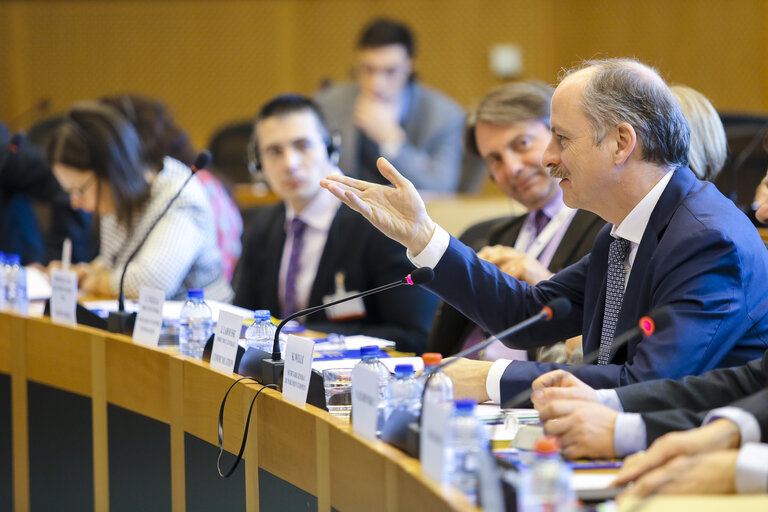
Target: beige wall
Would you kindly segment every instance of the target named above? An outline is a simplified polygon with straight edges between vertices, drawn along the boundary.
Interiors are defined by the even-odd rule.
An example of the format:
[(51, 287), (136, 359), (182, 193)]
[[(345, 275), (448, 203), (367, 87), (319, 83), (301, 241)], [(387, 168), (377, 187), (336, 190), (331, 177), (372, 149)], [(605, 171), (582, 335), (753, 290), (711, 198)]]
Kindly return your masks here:
[[(42, 97), (50, 97), (53, 110), (63, 110), (73, 101), (115, 92), (139, 91), (166, 99), (198, 145), (204, 144), (216, 127), (234, 118), (250, 117), (264, 100), (276, 93), (289, 90), (311, 94), (323, 77), (344, 80), (349, 76), (352, 48), (361, 25), (371, 17), (384, 14), (407, 20), (417, 32), (419, 43), (418, 70), (422, 80), (447, 92), (468, 108), (496, 82), (487, 67), (487, 46), (497, 42), (517, 42), (524, 51), (525, 76), (554, 82), (559, 69), (591, 56), (635, 55), (659, 67), (669, 80), (688, 84), (709, 95), (719, 109), (768, 111), (768, 37), (765, 30), (768, 2), (761, 0), (734, 0), (727, 2), (704, 0), (610, 0), (503, 0), (296, 0), (224, 1), (210, 0), (138, 1), (2, 0), (0, 10), (0, 119), (12, 119)], [(30, 119), (25, 119), (12, 128), (24, 128)]]

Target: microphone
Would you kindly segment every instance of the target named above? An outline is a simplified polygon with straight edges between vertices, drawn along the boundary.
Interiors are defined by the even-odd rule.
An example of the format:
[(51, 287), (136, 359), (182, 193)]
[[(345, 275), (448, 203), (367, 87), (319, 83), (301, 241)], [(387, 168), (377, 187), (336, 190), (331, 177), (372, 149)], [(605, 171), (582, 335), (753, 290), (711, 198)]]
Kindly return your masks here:
[[(571, 302), (566, 297), (557, 297), (544, 306), (540, 312), (494, 335), (489, 336), (484, 341), (457, 354), (450, 361), (445, 361), (436, 367), (426, 368), (424, 372), (425, 378), (421, 398), (421, 410), (423, 409), (424, 399), (430, 380), (435, 373), (464, 357), (481, 350), (498, 339), (499, 340), (518, 332), (535, 323), (542, 321), (548, 321), (568, 315), (571, 309)], [(382, 429), (381, 439), (415, 457), (419, 456), (419, 443), (421, 419), (421, 412), (417, 416), (404, 411), (394, 411)]]
[(276, 329), (271, 357), (270, 359), (262, 358), (261, 363), (261, 384), (275, 384), (281, 387), (284, 363), (281, 359), (281, 354), (279, 344), (279, 336), (282, 329), (287, 322), (296, 318), (306, 316), (338, 304), (384, 291), (403, 285), (421, 285), (430, 282), (434, 277), (434, 269), (427, 267), (419, 267), (400, 280), (363, 292), (346, 297), (332, 302), (308, 308), (294, 313), (288, 316), (279, 323)]
[[(652, 335), (660, 328), (664, 328), (671, 322), (672, 316), (672, 308), (668, 306), (663, 306), (653, 310), (647, 315), (640, 318), (637, 325), (616, 337), (612, 345), (612, 351), (616, 351), (639, 336), (648, 337)], [(527, 404), (534, 389), (529, 387), (505, 402), (502, 408), (517, 408), (522, 407)], [(572, 366), (577, 367), (595, 363), (598, 359), (599, 355), (599, 348), (585, 356), (580, 364)]]
[(561, 318), (570, 313), (571, 307), (570, 301), (564, 297), (557, 297), (544, 306), (539, 313), (494, 335), (490, 336), (480, 343), (454, 355), (451, 360), (441, 363), (441, 365), (429, 369), (431, 374), (455, 362), (459, 359), (480, 351), (498, 339), (503, 342), (504, 338), (542, 320), (548, 321), (554, 318)]
[(109, 332), (128, 334), (133, 331), (133, 325), (135, 321), (135, 313), (129, 313), (125, 312), (124, 281), (128, 266), (143, 246), (147, 239), (158, 223), (167, 212), (180, 195), (189, 182), (195, 175), (197, 171), (206, 167), (211, 162), (211, 154), (207, 149), (198, 154), (191, 168), (191, 173), (155, 220), (126, 261), (121, 274), (118, 299), (118, 311), (109, 313), (107, 328)]
[(7, 147), (7, 151), (0, 151), (0, 155), (2, 155), (2, 160), (0, 163), (0, 173), (2, 173), (4, 167), (8, 160), (12, 154), (16, 154), (24, 143), (26, 139), (26, 135), (22, 132), (16, 132), (10, 139)]
[(20, 148), (26, 140), (26, 135), (22, 132), (17, 132), (11, 137), (9, 144), (9, 149), (11, 153), (17, 153)]

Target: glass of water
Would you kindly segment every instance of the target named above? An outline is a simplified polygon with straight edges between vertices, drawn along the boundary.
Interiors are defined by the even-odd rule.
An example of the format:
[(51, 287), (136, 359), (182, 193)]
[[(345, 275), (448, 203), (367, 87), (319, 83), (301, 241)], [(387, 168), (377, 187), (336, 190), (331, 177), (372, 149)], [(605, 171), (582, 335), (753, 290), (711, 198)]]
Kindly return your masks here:
[(327, 409), (331, 414), (349, 422), (351, 410), (351, 368), (338, 368), (336, 369), (327, 369), (323, 370), (323, 377)]

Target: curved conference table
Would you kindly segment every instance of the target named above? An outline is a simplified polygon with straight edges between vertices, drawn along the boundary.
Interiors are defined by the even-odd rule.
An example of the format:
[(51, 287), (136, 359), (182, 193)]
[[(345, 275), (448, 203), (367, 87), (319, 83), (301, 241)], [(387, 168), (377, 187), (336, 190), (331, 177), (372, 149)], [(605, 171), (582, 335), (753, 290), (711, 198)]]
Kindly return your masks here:
[[(218, 410), (225, 391), (238, 376), (213, 371), (208, 364), (181, 355), (174, 349), (154, 349), (133, 344), (130, 338), (82, 326), (74, 328), (54, 324), (47, 318), (24, 318), (0, 312), (0, 510), (249, 510), (429, 511), (473, 509), (459, 492), (435, 485), (422, 477), (418, 461), (381, 442), (370, 443), (352, 433), (349, 425), (312, 406), (299, 407), (283, 400), (280, 393), (267, 389), (256, 400), (243, 463), (230, 479), (221, 479), (216, 471)], [(240, 383), (230, 395), (225, 418), (225, 468), (230, 466), (238, 449), (249, 405), (259, 385)]]
[[(353, 434), (349, 425), (312, 406), (299, 407), (283, 400), (279, 393), (267, 389), (257, 398), (243, 463), (229, 480), (220, 478), (216, 470), (218, 409), (224, 393), (237, 377), (214, 371), (206, 363), (180, 355), (174, 347), (153, 349), (133, 344), (130, 338), (86, 327), (73, 328), (54, 324), (47, 318), (26, 318), (0, 312), (0, 511), (55, 510), (133, 510), (362, 511), (409, 511), (474, 510), (459, 492), (436, 485), (422, 477), (418, 461), (383, 443), (371, 443)], [(768, 510), (768, 496), (734, 497), (656, 497), (641, 509), (675, 511), (692, 506), (699, 512), (733, 507), (738, 510)], [(259, 386), (240, 383), (229, 397), (224, 425), (226, 454), (223, 466), (229, 468), (237, 452), (249, 404)]]

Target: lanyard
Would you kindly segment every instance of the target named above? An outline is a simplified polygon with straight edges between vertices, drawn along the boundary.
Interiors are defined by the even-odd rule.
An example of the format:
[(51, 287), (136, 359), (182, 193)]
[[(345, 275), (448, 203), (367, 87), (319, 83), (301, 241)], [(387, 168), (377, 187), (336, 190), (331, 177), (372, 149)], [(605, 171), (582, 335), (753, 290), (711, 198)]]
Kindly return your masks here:
[(576, 210), (563, 205), (558, 212), (548, 223), (534, 240), (535, 228), (532, 222), (527, 222), (523, 228), (516, 241), (514, 248), (519, 252), (523, 252), (536, 259), (549, 243), (560, 228), (575, 215)]

